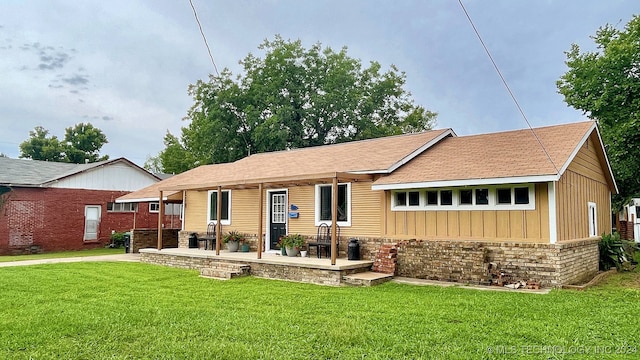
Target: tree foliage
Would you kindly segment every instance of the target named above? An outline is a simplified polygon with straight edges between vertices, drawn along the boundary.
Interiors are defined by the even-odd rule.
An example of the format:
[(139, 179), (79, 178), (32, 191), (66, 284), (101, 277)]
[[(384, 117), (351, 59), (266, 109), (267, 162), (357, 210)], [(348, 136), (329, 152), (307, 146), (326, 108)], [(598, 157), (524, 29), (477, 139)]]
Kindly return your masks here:
[(103, 161), (108, 159), (108, 155), (100, 156), (99, 151), (108, 141), (103, 132), (89, 123), (80, 123), (76, 125), (65, 129), (65, 138), (61, 141), (55, 136), (49, 135), (49, 131), (40, 126), (35, 127), (34, 130), (29, 132), (29, 138), (19, 145), (20, 151), (19, 158), (27, 158), (35, 160), (75, 163), (79, 163)]
[(621, 31), (610, 25), (602, 26), (592, 38), (598, 49), (592, 52), (581, 52), (578, 45), (573, 44), (570, 51), (566, 52), (568, 71), (558, 80), (557, 85), (567, 104), (582, 111), (591, 118), (597, 120), (607, 152), (619, 189), (618, 206), (626, 198), (640, 195), (640, 16), (634, 16)]
[(318, 43), (307, 49), (303, 47), (301, 41), (292, 41), (276, 36), (272, 41), (266, 40), (258, 48), (264, 52), (263, 58), (250, 54), (242, 60), (243, 74), (236, 77), (226, 68), (219, 76), (210, 76), (208, 81), (199, 81), (188, 89), (195, 102), (184, 119), (191, 121), (187, 127), (183, 127), (180, 139), (168, 133), (165, 137), (165, 149), (160, 155), (164, 169), (192, 168), (202, 164), (230, 162), (254, 153), (321, 145), (427, 130), (434, 125), (437, 114), (415, 105), (410, 94), (404, 88), (406, 76), (394, 66), (383, 73), (380, 63), (371, 62), (368, 67), (363, 66), (360, 60), (348, 57), (346, 47), (337, 52)]

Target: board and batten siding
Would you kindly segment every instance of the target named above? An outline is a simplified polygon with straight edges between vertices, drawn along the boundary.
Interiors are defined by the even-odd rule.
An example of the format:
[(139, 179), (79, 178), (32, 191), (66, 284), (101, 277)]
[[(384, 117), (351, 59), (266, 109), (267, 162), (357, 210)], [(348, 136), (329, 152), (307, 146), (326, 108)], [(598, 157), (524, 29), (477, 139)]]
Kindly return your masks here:
[(605, 176), (605, 170), (601, 164), (605, 163), (597, 148), (595, 131), (581, 148), (556, 185), (557, 223), (558, 241), (562, 241), (589, 238), (589, 225), (588, 202), (596, 203), (597, 219), (597, 234), (610, 233), (612, 226), (610, 203), (611, 192)]
[(84, 172), (78, 173), (68, 177), (63, 178), (51, 184), (50, 187), (59, 188), (97, 190), (128, 191), (136, 191), (156, 183), (158, 180), (150, 174), (123, 162), (117, 162), (90, 169)]
[(535, 187), (535, 210), (449, 210), (391, 211), (391, 191), (385, 191), (386, 201), (385, 231), (383, 231), (386, 237), (401, 239), (431, 239), (454, 240), (484, 240), (489, 241), (502, 240), (549, 243), (549, 220), (547, 183), (537, 183)]

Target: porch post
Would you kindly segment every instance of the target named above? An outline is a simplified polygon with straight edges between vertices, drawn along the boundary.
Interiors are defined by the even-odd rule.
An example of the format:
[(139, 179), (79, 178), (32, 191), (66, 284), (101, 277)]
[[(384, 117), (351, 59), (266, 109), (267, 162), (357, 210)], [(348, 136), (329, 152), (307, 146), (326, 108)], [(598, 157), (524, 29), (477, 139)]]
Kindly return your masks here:
[(216, 235), (216, 255), (220, 255), (221, 231), (221, 223), (222, 201), (222, 191), (221, 186), (217, 186), (217, 212)]
[(263, 248), (263, 239), (262, 235), (263, 219), (263, 185), (261, 182), (258, 187), (259, 196), (258, 203), (259, 210), (258, 213), (259, 217), (258, 222), (258, 227), (257, 236), (258, 240), (257, 251), (257, 259), (261, 259)]
[(159, 204), (158, 221), (157, 242), (157, 249), (160, 250), (162, 249), (162, 236), (163, 230), (162, 226), (163, 218), (164, 207), (163, 198), (163, 190), (159, 191)]
[(337, 238), (336, 240), (337, 232), (337, 215), (338, 203), (337, 205), (338, 199), (338, 180), (336, 175), (333, 179), (332, 190), (332, 215), (331, 238), (331, 265), (336, 265), (337, 249)]

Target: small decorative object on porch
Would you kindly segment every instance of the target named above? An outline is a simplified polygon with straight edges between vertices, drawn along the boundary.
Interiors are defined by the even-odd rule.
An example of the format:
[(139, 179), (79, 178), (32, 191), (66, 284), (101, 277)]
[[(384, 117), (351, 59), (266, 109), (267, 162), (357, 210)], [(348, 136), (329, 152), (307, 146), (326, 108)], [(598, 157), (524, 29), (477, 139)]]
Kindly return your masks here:
[(238, 232), (234, 230), (224, 235), (222, 240), (226, 245), (227, 243), (227, 248), (229, 252), (237, 252), (239, 247), (239, 243), (244, 243), (245, 239), (243, 235), (242, 235)]
[(300, 250), (300, 253), (301, 257), (307, 257), (307, 250)]
[(248, 243), (246, 241), (242, 243), (240, 247), (240, 251), (243, 252), (248, 252), (250, 251), (250, 247)]
[(289, 234), (281, 238), (282, 245), (286, 250), (288, 256), (293, 257), (297, 256), (301, 247), (304, 245), (305, 241), (304, 237), (299, 234)]

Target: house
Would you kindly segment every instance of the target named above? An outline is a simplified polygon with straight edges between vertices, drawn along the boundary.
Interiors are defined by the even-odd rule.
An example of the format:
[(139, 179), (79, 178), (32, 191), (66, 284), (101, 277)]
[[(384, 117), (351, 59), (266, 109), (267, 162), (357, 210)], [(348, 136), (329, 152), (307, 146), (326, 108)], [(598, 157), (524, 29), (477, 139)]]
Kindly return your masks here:
[[(489, 280), (490, 268), (523, 279), (537, 279), (549, 287), (578, 282), (598, 271), (598, 235), (611, 230), (611, 196), (617, 189), (595, 121), (460, 137), (449, 129), (338, 144), (252, 155), (232, 163), (202, 166), (118, 199), (124, 201), (162, 199), (183, 202), (185, 209), (178, 247), (187, 248), (189, 233), (205, 231), (211, 221), (223, 232), (237, 230), (252, 239), (257, 255), (277, 250), (280, 235), (298, 233), (313, 238), (320, 223), (338, 224), (331, 229), (339, 232), (339, 253), (345, 254), (348, 239), (358, 239), (363, 258), (374, 259), (386, 243), (397, 250), (395, 273), (402, 276), (453, 281), (483, 283)], [(335, 265), (335, 250), (330, 263)]]
[(616, 220), (617, 220), (616, 228), (622, 239), (631, 240), (635, 241), (636, 243), (640, 243), (640, 198), (632, 198), (623, 208), (621, 212), (617, 216)]
[[(87, 164), (72, 164), (0, 157), (0, 255), (11, 254), (85, 249), (104, 246), (109, 243), (112, 231), (128, 231), (136, 227), (157, 227), (158, 203), (120, 204), (114, 201), (119, 197), (157, 182), (159, 178), (123, 158)], [(165, 215), (171, 224), (171, 219), (180, 227), (179, 215)]]

